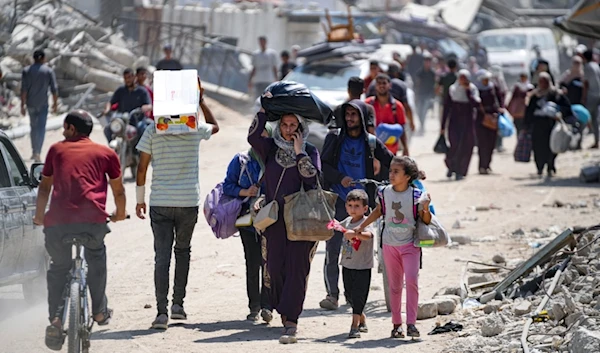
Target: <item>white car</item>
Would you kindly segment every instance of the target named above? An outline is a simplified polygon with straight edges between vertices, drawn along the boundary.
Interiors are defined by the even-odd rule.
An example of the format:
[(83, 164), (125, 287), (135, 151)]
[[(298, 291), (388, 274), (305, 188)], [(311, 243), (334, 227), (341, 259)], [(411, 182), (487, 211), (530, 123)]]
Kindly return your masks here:
[(533, 49), (537, 45), (540, 49), (542, 58), (548, 61), (551, 71), (556, 77), (559, 73), (559, 53), (557, 44), (552, 31), (548, 28), (542, 28), (534, 27), (526, 28), (511, 28), (490, 30), (481, 32), (478, 36), (478, 40), (488, 53), (488, 62), (492, 65), (498, 65), (502, 67), (504, 74), (512, 79), (516, 79), (524, 71), (530, 72), (530, 65), (536, 55)]

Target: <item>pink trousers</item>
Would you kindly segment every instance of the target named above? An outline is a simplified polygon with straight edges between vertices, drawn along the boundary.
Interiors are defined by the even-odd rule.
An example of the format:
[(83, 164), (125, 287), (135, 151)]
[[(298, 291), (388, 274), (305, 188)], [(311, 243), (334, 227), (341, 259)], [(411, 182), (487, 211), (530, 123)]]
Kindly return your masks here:
[(402, 325), (401, 307), (402, 303), (402, 293), (404, 285), (404, 280), (406, 280), (406, 310), (407, 324), (416, 324), (418, 305), (418, 277), (420, 262), (420, 248), (415, 247), (412, 243), (407, 245), (397, 246), (383, 245), (383, 256), (386, 269), (389, 286), (390, 296), (390, 303), (392, 315), (392, 320), (394, 325)]

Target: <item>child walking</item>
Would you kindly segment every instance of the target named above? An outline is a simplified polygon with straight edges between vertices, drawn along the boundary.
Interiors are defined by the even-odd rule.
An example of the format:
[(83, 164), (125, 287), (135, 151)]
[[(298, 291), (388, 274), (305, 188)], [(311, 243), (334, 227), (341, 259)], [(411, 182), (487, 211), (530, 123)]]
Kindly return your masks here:
[(367, 227), (360, 232), (355, 232), (353, 229), (361, 225), (367, 217), (365, 215), (368, 210), (369, 201), (367, 193), (361, 189), (355, 189), (348, 193), (345, 204), (346, 210), (349, 216), (339, 224), (348, 230), (344, 234), (345, 238), (342, 247), (342, 257), (340, 263), (342, 266), (342, 271), (345, 293), (347, 293), (353, 311), (351, 327), (348, 338), (361, 338), (361, 332), (365, 333), (368, 332), (364, 310), (368, 297), (371, 279), (371, 270), (373, 267), (373, 257), (374, 252), (373, 243), (373, 231), (371, 227)]
[(418, 278), (421, 250), (414, 245), (416, 225), (416, 221), (419, 217), (425, 224), (429, 224), (432, 218), (429, 208), (430, 200), (429, 195), (423, 194), (421, 190), (410, 186), (412, 182), (420, 178), (422, 174), (413, 159), (402, 157), (394, 157), (391, 163), (389, 173), (390, 185), (379, 190), (376, 208), (355, 231), (361, 232), (378, 218), (384, 215), (384, 227), (382, 231), (382, 240), (383, 256), (389, 284), (393, 329), (391, 333), (392, 338), (404, 338), (401, 313), (402, 289), (406, 280), (406, 302), (407, 336), (412, 337), (421, 337), (415, 325), (417, 317), (418, 303)]

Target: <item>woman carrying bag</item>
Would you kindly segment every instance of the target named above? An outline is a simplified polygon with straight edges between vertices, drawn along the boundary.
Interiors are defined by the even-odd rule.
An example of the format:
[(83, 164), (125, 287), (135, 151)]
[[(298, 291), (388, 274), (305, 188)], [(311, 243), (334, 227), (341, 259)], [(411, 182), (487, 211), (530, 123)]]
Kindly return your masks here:
[[(228, 196), (246, 198), (246, 202), (242, 206), (241, 216), (236, 223), (242, 242), (245, 256), (247, 291), (250, 313), (246, 319), (250, 321), (259, 321), (259, 313), (265, 322), (269, 323), (273, 318), (267, 290), (265, 286), (265, 274), (263, 269), (261, 277), (261, 270), (263, 266), (262, 247), (262, 237), (251, 224), (250, 209), (253, 200), (261, 194), (260, 179), (264, 170), (264, 165), (255, 150), (251, 149), (249, 151), (236, 154), (228, 166), (226, 178), (223, 183), (223, 193)], [(266, 125), (261, 135), (267, 137), (272, 133), (271, 125)]]
[(281, 314), (284, 330), (279, 342), (283, 344), (297, 343), (296, 335), (298, 319), (303, 309), (311, 261), (316, 251), (317, 242), (289, 241), (284, 218), (284, 197), (300, 191), (302, 185), (305, 190), (316, 189), (321, 168), (318, 150), (306, 140), (308, 133), (308, 126), (303, 118), (295, 113), (283, 114), (277, 122), (273, 132), (273, 137), (265, 137), (261, 135), (267, 121), (267, 116), (262, 108), (255, 118), (249, 130), (248, 141), (253, 149), (264, 162), (265, 166), (264, 184), (265, 188), (265, 204), (255, 219), (255, 225), (263, 211), (269, 213), (270, 225), (264, 229), (263, 234), (266, 244), (267, 286), (272, 307)]

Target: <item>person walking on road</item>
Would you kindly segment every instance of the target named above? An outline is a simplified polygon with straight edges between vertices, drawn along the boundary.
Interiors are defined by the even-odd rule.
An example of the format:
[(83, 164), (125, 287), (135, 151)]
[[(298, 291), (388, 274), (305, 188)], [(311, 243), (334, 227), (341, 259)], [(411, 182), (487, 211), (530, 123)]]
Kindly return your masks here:
[(296, 336), (299, 316), (302, 312), (306, 294), (308, 277), (312, 260), (316, 252), (318, 242), (289, 240), (284, 219), (284, 197), (300, 191), (302, 185), (307, 190), (316, 188), (321, 168), (318, 149), (306, 141), (309, 132), (308, 125), (302, 116), (292, 113), (283, 115), (277, 122), (272, 137), (263, 137), (262, 133), (267, 122), (267, 116), (262, 108), (257, 114), (249, 129), (248, 142), (265, 164), (264, 184), (265, 188), (265, 205), (275, 200), (279, 205), (277, 221), (264, 230), (263, 235), (266, 243), (267, 285), (272, 308), (280, 312), (284, 331), (278, 342), (285, 344), (293, 344), (298, 342)]
[(290, 55), (288, 51), (282, 51), (280, 56), (281, 60), (280, 73), (280, 80), (282, 80), (293, 70), (297, 67), (296, 63), (295, 62), (290, 60)]
[(418, 70), (414, 77), (415, 81), (417, 108), (417, 112), (420, 122), (419, 135), (424, 135), (425, 131), (425, 121), (428, 111), (433, 108), (435, 95), (436, 74), (432, 67), (432, 56), (427, 52), (424, 56), (423, 67)]
[[(240, 236), (243, 246), (246, 264), (246, 285), (250, 312), (246, 320), (258, 322), (260, 314), (266, 323), (271, 322), (273, 318), (267, 289), (265, 281), (265, 272), (263, 268), (262, 241), (262, 235), (251, 225), (246, 227), (238, 227)], [(223, 183), (223, 193), (228, 196), (236, 198), (246, 198), (240, 214), (247, 214), (250, 210), (251, 204), (260, 194), (260, 179), (264, 172), (264, 164), (255, 150), (251, 149), (235, 155), (229, 164), (226, 177)], [(266, 125), (262, 135), (268, 138), (272, 133), (271, 125)]]
[(519, 82), (515, 83), (507, 109), (512, 116), (514, 120), (514, 124), (517, 130), (517, 136), (519, 136), (524, 127), (524, 121), (525, 111), (527, 106), (526, 102), (528, 93), (534, 89), (528, 78), (528, 73), (525, 71), (520, 74)]
[(166, 44), (163, 48), (164, 53), (165, 57), (158, 62), (156, 66), (156, 70), (170, 70), (174, 71), (179, 70), (183, 70), (183, 67), (179, 60), (172, 57), (172, 44)]
[(45, 54), (43, 50), (36, 50), (33, 55), (34, 64), (25, 68), (22, 72), (21, 103), (21, 114), (25, 116), (26, 110), (29, 114), (31, 133), (32, 159), (36, 162), (41, 162), (41, 151), (45, 137), (47, 117), (49, 108), (48, 99), (48, 90), (50, 89), (53, 99), (52, 112), (55, 114), (58, 108), (58, 88), (54, 71), (49, 66), (45, 65)]
[(495, 84), (491, 82), (492, 75), (489, 71), (483, 70), (478, 78), (478, 82), (476, 85), (479, 91), (481, 102), (481, 106), (477, 111), (477, 115), (475, 125), (475, 129), (477, 141), (479, 161), (479, 174), (484, 175), (490, 174), (491, 170), (490, 166), (498, 134), (497, 130), (488, 128), (484, 124), (486, 114), (499, 114), (502, 108), (499, 102), (499, 97), (498, 88)]
[[(531, 132), (534, 157), (537, 169), (538, 178), (542, 176), (544, 167), (547, 167), (547, 173), (548, 177), (553, 177), (556, 173), (555, 161), (557, 154), (553, 153), (550, 147), (550, 136), (557, 119), (557, 114), (560, 112), (564, 118), (572, 117), (571, 104), (561, 91), (553, 87), (551, 78), (548, 73), (542, 72), (539, 76), (538, 87), (532, 92), (528, 106), (526, 110), (524, 123), (527, 130)], [(549, 109), (549, 105), (553, 107)], [(559, 111), (554, 108), (557, 107)]]
[(171, 319), (183, 320), (187, 318), (183, 305), (189, 273), (191, 242), (192, 235), (197, 219), (200, 202), (199, 169), (199, 145), (202, 140), (206, 140), (219, 131), (219, 126), (211, 111), (201, 97), (200, 104), (206, 123), (200, 123), (197, 132), (177, 135), (157, 135), (155, 125), (148, 126), (137, 146), (140, 156), (136, 182), (136, 215), (144, 220), (147, 208), (145, 197), (146, 172), (151, 161), (153, 168), (151, 190), (149, 202), (149, 215), (154, 236), (155, 266), (154, 279), (158, 313), (152, 324), (153, 329), (167, 329), (168, 325), (167, 311), (169, 284), (169, 270), (173, 248), (175, 255), (175, 274), (171, 312)]
[(267, 39), (264, 35), (259, 38), (259, 49), (252, 54), (252, 66), (253, 68), (250, 74), (248, 85), (249, 92), (254, 91), (254, 96), (259, 97), (263, 93), (267, 86), (273, 82), (278, 80), (277, 54), (274, 50), (267, 47)]
[(446, 156), (445, 162), (448, 169), (447, 175), (448, 179), (455, 175), (457, 180), (462, 180), (467, 174), (475, 141), (474, 116), (476, 109), (480, 107), (481, 101), (477, 87), (470, 80), (470, 74), (468, 70), (464, 69), (458, 72), (458, 79), (450, 88), (444, 104), (442, 124), (440, 134), (444, 136), (447, 128), (450, 145), (450, 149)]
[[(391, 78), (386, 74), (380, 73), (376, 78), (376, 97), (371, 97), (367, 98), (366, 103), (371, 105), (374, 107), (376, 120), (376, 126), (383, 124), (402, 125), (403, 129), (404, 129), (406, 122), (405, 110), (403, 104), (395, 99), (390, 92), (391, 88)], [(400, 142), (402, 143), (403, 149), (403, 154), (407, 156), (409, 155), (408, 141), (405, 132), (400, 137), (400, 141), (390, 145), (386, 145), (394, 155), (398, 152)]]
[(600, 135), (599, 125), (600, 115), (599, 111), (600, 103), (600, 67), (597, 63), (593, 61), (593, 50), (588, 50), (583, 53), (584, 65), (584, 91), (582, 97), (582, 102), (589, 112), (591, 117), (591, 130), (594, 136), (594, 142), (590, 149), (599, 149), (599, 139)]
[[(334, 109), (333, 114), (333, 120), (329, 124), (329, 128), (338, 128), (344, 125), (343, 121), (345, 117), (343, 108), (345, 104), (352, 100), (360, 100), (362, 95), (364, 92), (364, 80), (357, 76), (353, 76), (348, 80), (347, 89), (348, 95), (348, 99), (343, 103), (339, 105)], [(375, 113), (374, 108), (370, 105), (368, 105), (369, 114), (366, 117), (366, 125), (368, 130), (373, 134), (375, 127)]]
[[(105, 235), (111, 231), (105, 222), (108, 216), (105, 210), (108, 184), (112, 190), (117, 211), (109, 218), (114, 222), (126, 219), (126, 197), (122, 180), (120, 162), (115, 152), (106, 146), (92, 142), (89, 137), (93, 127), (92, 115), (80, 109), (70, 112), (65, 118), (63, 126), (65, 140), (54, 144), (50, 147), (42, 173), (42, 178), (38, 191), (35, 217), (32, 223), (44, 226), (46, 249), (51, 258), (50, 267), (47, 272), (49, 318), (51, 325), (46, 328), (46, 345), (52, 350), (60, 350), (64, 341), (63, 322), (63, 292), (68, 280), (72, 262), (72, 246), (63, 242), (63, 237), (74, 234), (90, 234), (90, 240), (84, 244), (88, 273), (87, 279), (91, 296), (93, 320), (100, 325), (108, 324), (113, 311), (108, 308), (106, 294), (107, 277)], [(52, 190), (52, 196), (47, 213), (46, 207)]]
[[(373, 161), (378, 160), (387, 171), (393, 156), (383, 143), (373, 135), (367, 132), (368, 105), (360, 100), (352, 100), (342, 106), (344, 119), (340, 120), (341, 126), (341, 132), (330, 132), (327, 136), (325, 141), (321, 160), (325, 185), (339, 196), (336, 203), (336, 219), (341, 220), (348, 217), (345, 204), (348, 193), (355, 189), (362, 189), (361, 185), (351, 185), (352, 180), (368, 178), (373, 180), (376, 174)], [(324, 277), (327, 294), (326, 298), (319, 303), (322, 308), (335, 311), (339, 306), (339, 259), (341, 247), (343, 240), (343, 234), (336, 231), (333, 237), (326, 242), (326, 254), (324, 266)], [(374, 208), (375, 192), (375, 185), (367, 185), (367, 192)], [(346, 293), (346, 301), (350, 302), (349, 293)]]

